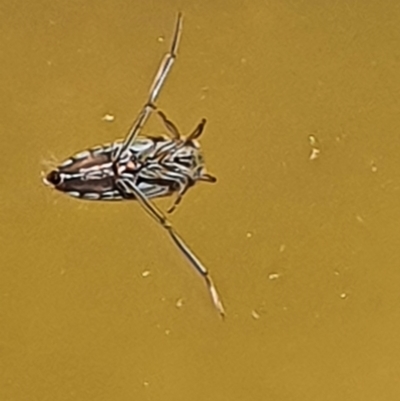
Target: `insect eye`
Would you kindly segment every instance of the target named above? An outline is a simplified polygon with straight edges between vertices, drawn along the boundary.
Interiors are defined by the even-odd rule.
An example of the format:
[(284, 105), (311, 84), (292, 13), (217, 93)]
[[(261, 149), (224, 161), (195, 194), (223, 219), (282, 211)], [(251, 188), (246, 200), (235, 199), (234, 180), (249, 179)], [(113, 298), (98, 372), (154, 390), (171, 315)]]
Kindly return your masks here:
[(56, 186), (61, 183), (61, 177), (58, 171), (57, 170), (53, 170), (47, 175), (46, 180), (51, 184), (55, 186)]

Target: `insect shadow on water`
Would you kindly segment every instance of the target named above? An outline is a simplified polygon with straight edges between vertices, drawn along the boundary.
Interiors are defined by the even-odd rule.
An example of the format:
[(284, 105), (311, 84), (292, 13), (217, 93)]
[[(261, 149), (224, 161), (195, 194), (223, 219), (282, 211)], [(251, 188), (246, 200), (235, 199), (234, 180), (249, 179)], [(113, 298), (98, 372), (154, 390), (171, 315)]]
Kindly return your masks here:
[[(152, 202), (153, 198), (175, 195), (175, 200), (166, 212), (170, 213), (174, 211), (189, 188), (201, 181), (215, 183), (217, 179), (207, 172), (198, 140), (204, 129), (207, 120), (202, 119), (193, 132), (186, 136), (181, 135), (178, 129), (156, 105), (159, 94), (176, 59), (181, 36), (183, 16), (179, 12), (170, 50), (164, 56), (151, 86), (147, 100), (132, 125), (125, 139), (100, 146), (90, 148), (67, 159), (45, 176), (44, 183), (73, 197), (87, 200), (110, 201), (137, 200), (142, 207), (168, 234), (172, 240), (191, 265), (198, 271), (205, 281), (213, 302), (222, 318), (225, 314), (223, 304), (211, 277), (206, 268), (178, 233), (162, 211)], [(168, 135), (154, 138), (138, 136), (153, 111), (161, 118)]]

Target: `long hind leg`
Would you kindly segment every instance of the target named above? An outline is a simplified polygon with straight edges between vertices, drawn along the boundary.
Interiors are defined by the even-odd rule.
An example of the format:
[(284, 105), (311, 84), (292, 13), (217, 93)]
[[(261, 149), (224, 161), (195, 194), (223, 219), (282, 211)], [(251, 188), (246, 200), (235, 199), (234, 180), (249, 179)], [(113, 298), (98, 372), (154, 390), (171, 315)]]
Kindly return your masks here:
[(206, 284), (212, 299), (214, 305), (218, 311), (221, 317), (225, 317), (225, 311), (220, 297), (212, 279), (208, 271), (198, 258), (172, 226), (160, 209), (146, 197), (130, 178), (119, 179), (117, 183), (121, 191), (126, 194), (130, 194), (134, 196), (145, 210), (169, 235), (172, 240), (192, 266), (198, 271), (203, 278)]

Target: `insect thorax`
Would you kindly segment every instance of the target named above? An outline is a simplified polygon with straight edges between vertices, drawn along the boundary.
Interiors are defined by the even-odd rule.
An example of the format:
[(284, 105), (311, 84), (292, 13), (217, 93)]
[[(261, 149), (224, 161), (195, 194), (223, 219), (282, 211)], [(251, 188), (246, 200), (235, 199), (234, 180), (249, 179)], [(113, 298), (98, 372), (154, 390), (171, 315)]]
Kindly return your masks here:
[(175, 140), (164, 137), (156, 138), (139, 138), (114, 161), (115, 155), (119, 153), (122, 145), (121, 140), (113, 143), (95, 147), (79, 153), (66, 160), (59, 166), (58, 171), (61, 182), (54, 186), (59, 190), (75, 197), (91, 200), (121, 200), (125, 199), (124, 195), (117, 186), (118, 179), (129, 176), (148, 198), (167, 196), (180, 190), (183, 186), (192, 185), (200, 179), (205, 170), (200, 144), (194, 140), (186, 142), (182, 140)]

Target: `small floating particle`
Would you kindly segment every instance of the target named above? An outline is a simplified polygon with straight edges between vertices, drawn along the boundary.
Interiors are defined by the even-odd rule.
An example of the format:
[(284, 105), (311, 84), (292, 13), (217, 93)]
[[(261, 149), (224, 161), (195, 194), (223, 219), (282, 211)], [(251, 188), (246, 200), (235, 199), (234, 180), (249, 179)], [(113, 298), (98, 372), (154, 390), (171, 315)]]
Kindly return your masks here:
[(377, 167), (375, 163), (375, 162), (372, 161), (371, 164), (371, 170), (373, 173), (377, 172)]
[(179, 298), (176, 303), (177, 304), (175, 304), (177, 308), (181, 308), (183, 306), (184, 302), (183, 298)]
[(346, 293), (341, 293), (340, 296), (341, 299), (346, 299), (348, 296), (348, 294)]
[(115, 120), (115, 116), (111, 114), (107, 114), (109, 113), (105, 114), (102, 118), (103, 121), (109, 122), (113, 122)]
[(318, 158), (320, 154), (320, 151), (317, 138), (313, 135), (309, 135), (308, 137), (309, 143), (312, 149), (309, 157), (309, 160), (314, 160)]
[(268, 276), (269, 279), (271, 280), (275, 280), (279, 278), (281, 276), (277, 273), (270, 273)]
[(163, 36), (159, 36), (157, 39), (159, 43), (163, 43), (165, 41), (165, 37)]
[(207, 86), (203, 87), (202, 86), (201, 91), (202, 93), (200, 97), (200, 100), (204, 100), (208, 95), (209, 91), (209, 87)]
[(311, 146), (316, 146), (317, 144), (317, 140), (315, 136), (313, 135), (309, 135), (308, 140), (309, 138), (309, 142)]
[(252, 233), (251, 232), (247, 232), (246, 235), (247, 238), (251, 238), (252, 237)]
[(363, 223), (364, 223), (364, 219), (359, 215), (357, 215), (355, 216), (358, 222)]
[(281, 244), (279, 248), (279, 252), (281, 253), (285, 251), (286, 247), (286, 245), (285, 244)]
[(314, 160), (318, 158), (320, 154), (320, 149), (316, 148), (312, 148), (309, 158), (309, 160)]
[(166, 329), (165, 332), (166, 335), (168, 335), (172, 332), (168, 329)]
[(256, 320), (258, 320), (260, 317), (259, 313), (255, 310), (254, 309), (251, 313), (251, 316)]
[(149, 386), (149, 382), (148, 381), (144, 381), (143, 384), (143, 386), (148, 387)]
[(147, 270), (142, 272), (142, 277), (146, 278), (146, 277), (150, 276), (151, 272)]

